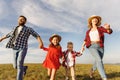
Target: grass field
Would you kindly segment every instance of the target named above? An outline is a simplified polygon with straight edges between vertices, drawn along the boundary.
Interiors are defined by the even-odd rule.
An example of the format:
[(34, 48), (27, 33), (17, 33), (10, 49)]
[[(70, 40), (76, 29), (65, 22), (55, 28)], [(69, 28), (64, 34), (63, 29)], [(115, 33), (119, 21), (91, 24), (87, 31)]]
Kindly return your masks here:
[[(47, 80), (47, 70), (44, 68), (43, 68), (41, 64), (24, 64), (28, 66), (27, 74), (24, 76), (24, 80)], [(100, 78), (100, 77), (97, 71), (96, 72), (94, 76), (94, 79), (90, 79), (88, 73), (89, 75), (89, 71), (92, 65), (82, 64), (77, 64), (76, 67), (76, 80), (99, 80)], [(0, 64), (0, 80), (15, 80), (16, 76), (16, 70), (14, 69), (13, 68), (11, 64)], [(120, 80), (120, 65), (105, 65), (106, 75), (107, 73), (108, 79), (109, 80)], [(65, 76), (65, 71), (63, 67), (61, 67), (57, 72), (56, 76), (56, 80), (65, 80), (64, 74)]]

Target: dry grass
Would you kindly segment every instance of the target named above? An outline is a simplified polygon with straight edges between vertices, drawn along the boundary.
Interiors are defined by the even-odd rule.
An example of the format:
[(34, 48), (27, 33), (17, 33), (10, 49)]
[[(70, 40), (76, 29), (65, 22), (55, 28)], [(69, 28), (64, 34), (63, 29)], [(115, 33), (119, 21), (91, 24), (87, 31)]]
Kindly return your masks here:
[[(47, 77), (47, 70), (44, 68), (43, 68), (41, 64), (24, 64), (27, 65), (29, 67), (27, 71), (27, 73), (25, 77), (24, 75), (24, 80), (49, 80), (45, 77)], [(94, 78), (95, 79), (90, 79), (88, 73), (89, 75), (89, 71), (91, 67), (91, 65), (83, 64), (77, 64), (76, 67), (76, 80), (99, 80), (100, 78), (99, 74), (98, 73), (98, 72), (95, 73)], [(13, 68), (11, 64), (0, 64), (0, 80), (15, 80), (16, 76), (16, 70), (14, 69)], [(120, 80), (120, 65), (105, 65), (106, 75), (107, 73), (108, 79), (109, 80)], [(57, 72), (56, 76), (56, 80), (65, 80), (64, 74), (65, 76), (65, 71), (63, 67), (61, 67)]]

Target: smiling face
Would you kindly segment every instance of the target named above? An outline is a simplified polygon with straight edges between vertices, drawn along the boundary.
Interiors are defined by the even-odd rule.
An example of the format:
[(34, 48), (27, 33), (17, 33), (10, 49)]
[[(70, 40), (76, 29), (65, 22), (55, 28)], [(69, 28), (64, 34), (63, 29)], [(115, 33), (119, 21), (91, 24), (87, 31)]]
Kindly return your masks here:
[(95, 26), (99, 27), (101, 24), (101, 17), (99, 16), (92, 16), (94, 17), (90, 17), (88, 20), (88, 27), (91, 28), (94, 26)]
[(67, 47), (68, 51), (73, 51), (73, 44), (68, 44)]
[(72, 42), (68, 42), (67, 45), (67, 50), (69, 51), (73, 51), (73, 43)]
[(59, 43), (59, 41), (58, 37), (53, 37), (52, 41), (51, 41), (54, 46), (57, 46)]
[(97, 25), (98, 23), (98, 19), (97, 18), (93, 18), (91, 21), (92, 25)]
[(19, 27), (20, 26), (24, 26), (26, 22), (26, 19), (23, 17), (19, 17), (18, 22)]

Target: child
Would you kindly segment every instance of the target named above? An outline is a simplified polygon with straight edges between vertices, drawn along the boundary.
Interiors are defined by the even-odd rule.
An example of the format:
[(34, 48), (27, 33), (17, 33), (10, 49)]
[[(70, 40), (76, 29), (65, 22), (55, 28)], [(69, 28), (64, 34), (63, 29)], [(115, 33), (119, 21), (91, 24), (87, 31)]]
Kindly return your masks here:
[(69, 78), (68, 77), (68, 73), (69, 69), (70, 69), (72, 80), (75, 80), (75, 60), (76, 56), (80, 56), (83, 55), (79, 52), (73, 51), (73, 43), (72, 42), (68, 42), (67, 45), (67, 50), (63, 52), (65, 60), (63, 62), (63, 66), (65, 67), (66, 73), (66, 79), (64, 80), (68, 80)]
[(48, 69), (48, 77), (50, 77), (50, 80), (55, 80), (55, 77), (57, 69), (59, 69), (60, 65), (60, 63), (59, 59), (63, 56), (62, 51), (62, 49), (59, 43), (61, 40), (61, 36), (57, 35), (58, 34), (54, 34), (50, 37), (49, 41), (51, 42), (49, 46), (49, 48), (47, 48), (43, 47), (43, 50), (48, 51), (45, 61), (43, 62), (43, 66)]

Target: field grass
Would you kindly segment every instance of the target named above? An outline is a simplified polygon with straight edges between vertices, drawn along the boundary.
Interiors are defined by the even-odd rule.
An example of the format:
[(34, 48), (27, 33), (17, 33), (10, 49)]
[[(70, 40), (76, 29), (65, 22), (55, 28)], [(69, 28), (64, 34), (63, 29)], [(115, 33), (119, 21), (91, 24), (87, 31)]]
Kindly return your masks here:
[[(27, 74), (24, 76), (24, 80), (49, 80), (45, 77), (47, 77), (47, 70), (44, 68), (43, 68), (41, 64), (24, 64), (28, 66)], [(97, 71), (95, 72), (94, 79), (90, 79), (89, 76), (89, 71), (92, 65), (88, 64), (77, 64), (76, 67), (76, 80), (100, 80), (100, 77)], [(16, 76), (16, 70), (14, 69), (13, 68), (11, 64), (0, 64), (0, 80), (15, 80)], [(107, 73), (108, 79), (109, 80), (120, 80), (120, 65), (105, 65), (106, 75)], [(56, 76), (56, 80), (65, 80), (64, 74), (65, 76), (65, 71), (63, 67), (61, 67), (57, 72)]]

